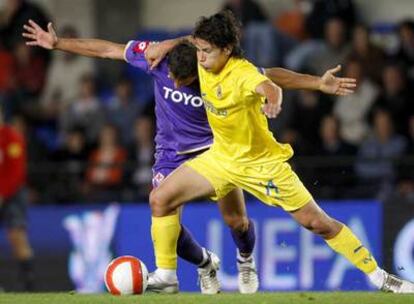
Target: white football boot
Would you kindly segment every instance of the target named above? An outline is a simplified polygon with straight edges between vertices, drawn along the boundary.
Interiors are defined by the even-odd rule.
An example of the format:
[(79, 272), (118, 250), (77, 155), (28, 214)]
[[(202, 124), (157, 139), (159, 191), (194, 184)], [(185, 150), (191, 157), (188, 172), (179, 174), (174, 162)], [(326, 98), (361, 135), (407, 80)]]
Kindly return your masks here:
[(238, 278), (238, 284), (240, 293), (245, 294), (251, 294), (257, 292), (259, 285), (259, 281), (255, 262), (253, 256), (251, 256), (244, 260), (237, 258)]
[(414, 285), (411, 281), (404, 280), (394, 275), (387, 273), (384, 271), (385, 275), (384, 282), (381, 288), (381, 291), (389, 292), (394, 293), (414, 293)]
[(198, 278), (200, 286), (201, 292), (203, 294), (216, 294), (220, 292), (220, 283), (218, 279), (218, 271), (220, 267), (220, 260), (217, 255), (209, 251), (206, 251), (209, 259), (208, 263), (203, 267), (199, 267), (197, 271), (198, 271)]
[(151, 273), (149, 273), (148, 280), (147, 291), (153, 292), (155, 293), (170, 294), (174, 294), (179, 292), (179, 284), (177, 279), (169, 281), (167, 281), (159, 276), (156, 271)]

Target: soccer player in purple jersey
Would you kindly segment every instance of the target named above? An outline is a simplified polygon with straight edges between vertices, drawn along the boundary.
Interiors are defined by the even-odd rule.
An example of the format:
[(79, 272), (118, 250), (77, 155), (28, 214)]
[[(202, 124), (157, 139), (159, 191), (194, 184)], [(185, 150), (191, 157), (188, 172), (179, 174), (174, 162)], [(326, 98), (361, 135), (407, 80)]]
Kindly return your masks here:
[[(44, 31), (32, 20), (24, 27), (26, 31), (23, 36), (31, 40), (27, 44), (33, 46), (39, 46), (51, 50), (55, 49), (92, 57), (126, 60), (130, 64), (145, 71), (153, 77), (155, 82), (155, 93), (157, 126), (156, 141), (156, 161), (153, 167), (154, 176), (153, 181), (155, 188), (176, 168), (189, 159), (208, 149), (212, 142), (212, 135), (207, 120), (196, 77), (191, 77), (173, 81), (169, 76), (169, 64), (177, 65), (177, 61), (183, 60), (182, 55), (187, 51), (192, 52), (191, 46), (184, 44), (173, 49), (168, 59), (160, 61), (148, 55), (151, 45), (145, 41), (130, 41), (127, 45), (94, 39), (64, 39), (58, 38), (51, 24), (48, 25), (48, 32)], [(254, 293), (258, 287), (258, 281), (255, 263), (252, 256), (255, 241), (254, 224), (247, 218), (242, 191), (237, 188), (219, 202), (219, 207), (225, 221), (230, 226), (232, 235), (238, 249), (239, 288), (242, 293)], [(195, 241), (187, 229), (181, 224), (178, 238), (177, 251), (178, 256), (198, 266), (201, 292), (209, 294), (219, 293), (220, 286), (217, 277), (217, 272), (219, 265), (219, 260), (217, 256), (203, 248)], [(327, 72), (322, 78), (299, 74), (282, 69), (266, 69), (266, 75), (283, 87), (290, 88), (318, 89), (327, 93), (343, 95), (351, 93), (354, 86), (354, 80), (333, 77), (333, 74), (339, 70), (338, 67)], [(171, 286), (157, 286), (153, 291), (168, 292), (178, 292), (178, 284)], [(190, 74), (197, 71), (197, 62), (189, 68), (195, 71), (175, 71), (176, 77), (180, 72)], [(157, 68), (151, 69), (145, 59), (146, 54), (153, 61), (152, 66), (159, 63)]]

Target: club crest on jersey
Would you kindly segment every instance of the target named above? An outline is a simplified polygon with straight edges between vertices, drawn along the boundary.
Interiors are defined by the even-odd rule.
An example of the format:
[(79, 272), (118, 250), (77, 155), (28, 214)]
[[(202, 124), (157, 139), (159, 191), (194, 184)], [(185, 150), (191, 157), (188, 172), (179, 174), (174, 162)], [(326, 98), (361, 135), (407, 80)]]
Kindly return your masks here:
[(138, 42), (134, 45), (133, 50), (134, 53), (144, 53), (146, 50), (149, 44), (149, 42), (147, 41), (141, 41), (143, 42)]
[(217, 87), (216, 96), (217, 94), (217, 98), (221, 99), (223, 97), (222, 90), (221, 86), (220, 85)]
[(163, 181), (165, 178), (165, 177), (162, 173), (158, 172), (153, 178), (152, 182), (154, 187), (159, 187), (159, 186)]

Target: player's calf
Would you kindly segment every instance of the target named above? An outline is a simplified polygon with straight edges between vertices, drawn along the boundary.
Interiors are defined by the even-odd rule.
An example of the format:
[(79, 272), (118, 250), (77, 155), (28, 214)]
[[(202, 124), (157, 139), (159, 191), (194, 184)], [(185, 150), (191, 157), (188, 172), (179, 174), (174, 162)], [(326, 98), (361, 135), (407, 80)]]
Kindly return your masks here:
[(170, 215), (171, 213), (175, 211), (175, 208), (171, 206), (171, 200), (168, 199), (168, 197), (159, 192), (158, 188), (151, 191), (149, 199), (150, 206), (152, 213), (152, 215), (158, 217), (162, 217)]

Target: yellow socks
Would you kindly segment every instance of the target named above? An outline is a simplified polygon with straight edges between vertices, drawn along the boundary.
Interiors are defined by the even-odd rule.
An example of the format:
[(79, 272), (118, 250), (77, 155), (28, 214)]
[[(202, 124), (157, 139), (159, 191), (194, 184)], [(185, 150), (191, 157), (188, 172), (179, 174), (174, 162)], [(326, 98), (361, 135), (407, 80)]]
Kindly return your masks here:
[(359, 269), (366, 274), (373, 272), (377, 268), (377, 264), (376, 260), (372, 257), (370, 252), (362, 245), (360, 241), (347, 226), (344, 225), (340, 232), (333, 238), (329, 240), (326, 240), (327, 244), (335, 251), (343, 256)]
[(177, 269), (177, 243), (181, 227), (179, 219), (179, 215), (177, 212), (176, 214), (163, 217), (152, 217), (151, 233), (154, 246), (156, 261), (156, 267), (164, 269)]

